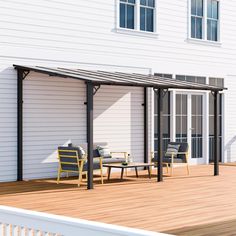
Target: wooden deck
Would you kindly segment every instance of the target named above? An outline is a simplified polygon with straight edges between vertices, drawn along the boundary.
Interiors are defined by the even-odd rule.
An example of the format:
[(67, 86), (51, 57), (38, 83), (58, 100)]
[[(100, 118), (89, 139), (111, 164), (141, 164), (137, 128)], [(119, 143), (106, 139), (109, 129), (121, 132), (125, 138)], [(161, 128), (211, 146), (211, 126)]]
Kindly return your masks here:
[[(129, 177), (123, 181), (116, 179), (102, 185), (98, 181), (95, 185), (95, 189), (90, 191), (86, 190), (86, 186), (77, 187), (77, 181), (73, 179), (69, 179), (63, 180), (62, 184), (57, 185), (55, 180), (40, 180), (0, 184), (0, 204), (10, 206), (67, 216), (74, 217), (132, 227), (146, 229), (161, 232), (166, 232), (178, 235), (236, 235), (236, 166), (220, 166), (220, 171), (221, 175), (216, 177), (212, 176), (213, 170), (213, 165), (207, 166), (199, 166), (191, 167), (191, 176), (185, 176), (185, 169), (177, 168), (174, 177), (166, 177), (162, 183), (157, 183), (155, 177), (148, 179), (146, 172), (140, 172), (140, 178), (136, 180), (134, 172), (129, 172)], [(120, 175), (115, 174), (111, 177), (113, 178)]]

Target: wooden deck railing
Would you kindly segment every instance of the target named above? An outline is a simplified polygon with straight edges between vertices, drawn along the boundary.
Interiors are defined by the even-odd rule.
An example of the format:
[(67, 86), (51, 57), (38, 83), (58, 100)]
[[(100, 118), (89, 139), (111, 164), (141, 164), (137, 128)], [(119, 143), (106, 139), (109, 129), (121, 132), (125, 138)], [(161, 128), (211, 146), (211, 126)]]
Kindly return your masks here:
[(155, 236), (165, 235), (164, 234), (147, 231), (125, 227), (118, 226), (95, 222), (84, 220), (49, 214), (9, 207), (4, 206), (0, 206), (0, 236), (76, 236), (80, 235), (93, 236)]

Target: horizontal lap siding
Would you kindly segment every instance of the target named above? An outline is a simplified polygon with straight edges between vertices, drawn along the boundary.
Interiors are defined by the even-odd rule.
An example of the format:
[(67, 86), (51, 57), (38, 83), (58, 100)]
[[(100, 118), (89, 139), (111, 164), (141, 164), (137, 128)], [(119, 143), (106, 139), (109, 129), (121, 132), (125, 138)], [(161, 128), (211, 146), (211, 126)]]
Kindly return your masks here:
[(143, 161), (144, 145), (144, 131), (143, 133), (144, 112), (143, 101), (144, 103), (143, 94), (143, 89), (134, 87), (105, 86), (101, 86), (94, 98), (94, 138), (95, 142), (108, 142), (111, 151), (125, 151), (131, 154), (135, 161)]
[(228, 90), (224, 97), (224, 108), (225, 115), (224, 119), (225, 131), (224, 148), (224, 152), (225, 162), (236, 162), (236, 122), (235, 124), (236, 118), (236, 112), (235, 108), (236, 102), (235, 104), (236, 98), (236, 75), (232, 75), (227, 77), (226, 81), (226, 85), (228, 88)]
[(16, 147), (17, 139), (16, 132), (17, 128), (16, 123), (17, 119), (16, 112), (16, 72), (7, 68), (4, 64), (0, 64), (0, 182), (5, 181), (12, 181), (16, 179), (16, 155), (17, 151)]
[(55, 60), (59, 59), (76, 61), (123, 65), (152, 68), (158, 72), (167, 73), (182, 74), (212, 75), (217, 76), (226, 74), (229, 69), (233, 70), (234, 66), (236, 46), (232, 43), (236, 33), (234, 29), (235, 21), (234, 9), (236, 8), (236, 4), (232, 1), (221, 1), (222, 29), (221, 28), (222, 43), (221, 47), (191, 43), (187, 41), (188, 25), (188, 1), (176, 0), (177, 1), (165, 0), (157, 1), (157, 27), (159, 36), (151, 38), (144, 35), (121, 34), (116, 32), (116, 1), (99, 0), (89, 1), (79, 1), (73, 0), (67, 1), (61, 0), (53, 1), (55, 0), (44, 1), (36, 0), (30, 3), (25, 0), (0, 0), (2, 3), (0, 11), (1, 16), (0, 27), (1, 30), (0, 41), (3, 46), (3, 55), (19, 56), (22, 55), (27, 58), (35, 58), (35, 53), (37, 57)]
[(85, 92), (85, 85), (83, 82), (71, 79), (66, 79), (58, 78), (31, 72), (30, 74), (24, 82), (24, 143), (24, 179), (51, 177), (55, 177), (57, 172), (56, 153), (57, 147), (64, 144), (70, 140), (74, 143), (77, 144), (86, 142), (86, 107), (84, 104), (86, 97)]

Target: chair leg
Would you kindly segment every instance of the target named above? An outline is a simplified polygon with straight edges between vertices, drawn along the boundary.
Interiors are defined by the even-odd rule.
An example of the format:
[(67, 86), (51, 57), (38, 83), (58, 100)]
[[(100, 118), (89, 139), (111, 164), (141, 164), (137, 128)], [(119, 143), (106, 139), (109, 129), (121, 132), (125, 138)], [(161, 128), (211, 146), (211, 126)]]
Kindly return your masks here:
[(102, 185), (104, 183), (103, 178), (103, 163), (101, 157), (99, 161), (100, 163), (100, 168), (101, 180)]
[(79, 179), (78, 187), (80, 187), (82, 181), (83, 167), (84, 163), (85, 162), (81, 161), (78, 170), (79, 168), (79, 176), (78, 181)]
[(57, 180), (57, 184), (59, 184), (61, 172), (61, 168), (58, 168), (58, 173)]
[(101, 177), (101, 183), (103, 184), (104, 183), (103, 178), (103, 169), (101, 167), (100, 171)]
[(80, 172), (79, 175), (78, 181), (79, 179), (78, 187), (80, 187), (82, 180), (82, 172)]

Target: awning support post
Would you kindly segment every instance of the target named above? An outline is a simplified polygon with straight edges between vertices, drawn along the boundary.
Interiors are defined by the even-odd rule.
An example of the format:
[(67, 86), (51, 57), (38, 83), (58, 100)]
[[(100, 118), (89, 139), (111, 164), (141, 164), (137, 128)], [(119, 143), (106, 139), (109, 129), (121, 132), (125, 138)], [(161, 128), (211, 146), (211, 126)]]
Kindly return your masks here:
[(87, 85), (87, 148), (88, 156), (87, 154), (88, 164), (88, 174), (87, 189), (93, 189), (93, 101), (94, 87), (92, 83), (88, 82)]
[(23, 179), (23, 84), (24, 74), (24, 70), (22, 70), (18, 69), (17, 72), (17, 181), (22, 181)]
[(159, 88), (158, 91), (158, 117), (157, 121), (158, 139), (158, 166), (157, 181), (159, 182), (163, 181), (163, 145), (163, 89)]
[(220, 128), (219, 121), (219, 93), (220, 92), (216, 91), (214, 93), (214, 174), (215, 176), (219, 175), (219, 126)]
[(149, 140), (149, 133), (148, 116), (148, 111), (149, 113), (148, 104), (148, 88), (145, 87), (144, 90), (144, 163), (148, 163), (150, 161), (148, 160), (149, 154), (148, 142)]

